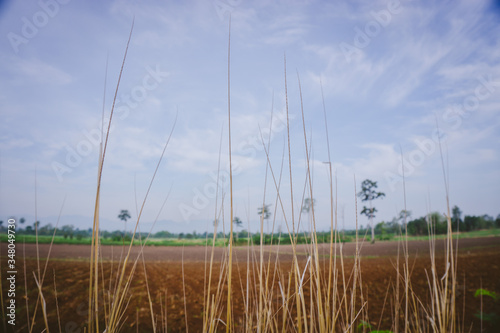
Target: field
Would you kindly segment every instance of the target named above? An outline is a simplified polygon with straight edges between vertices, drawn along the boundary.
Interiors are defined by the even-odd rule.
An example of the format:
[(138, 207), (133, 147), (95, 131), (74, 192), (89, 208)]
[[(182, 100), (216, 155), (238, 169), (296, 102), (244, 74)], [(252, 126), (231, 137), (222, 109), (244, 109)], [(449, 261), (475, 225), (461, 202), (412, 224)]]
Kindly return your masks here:
[[(17, 236), (18, 241), (28, 244), (34, 244), (37, 242), (40, 244), (51, 244), (91, 245), (92, 241), (91, 235), (86, 237), (72, 238), (60, 236), (44, 235), (39, 235), (38, 238), (34, 235), (27, 235), (20, 233)], [(195, 238), (149, 237), (147, 244), (149, 246), (201, 246), (212, 245), (212, 236), (206, 237), (199, 236)], [(495, 237), (500, 236), (500, 228), (488, 229), (454, 233), (452, 237), (454, 238)], [(101, 238), (100, 245), (111, 245), (118, 246), (130, 243), (130, 235), (128, 235), (126, 240), (121, 239)], [(273, 237), (273, 244), (278, 242), (289, 244), (289, 239), (288, 235), (279, 235), (275, 234)], [(328, 232), (318, 233), (318, 243), (328, 243), (330, 234)], [(387, 239), (381, 241), (396, 241), (405, 240), (404, 236), (389, 234)], [(354, 231), (350, 230), (343, 238), (343, 242), (352, 242), (354, 239)], [(429, 236), (408, 236), (408, 240), (413, 241), (427, 241)], [(248, 243), (248, 237), (240, 237), (234, 240), (236, 245), (244, 245)], [(224, 241), (220, 236), (216, 240), (216, 246), (228, 246), (228, 236)], [(306, 243), (310, 243), (310, 234), (305, 237), (297, 238), (298, 244)], [(7, 234), (2, 233), (0, 236), (0, 243), (6, 243), (9, 239)], [(260, 240), (260, 235), (256, 234), (252, 236), (253, 244), (258, 245)], [(437, 239), (444, 239), (448, 236), (444, 234), (433, 236)], [(137, 238), (134, 241), (134, 245), (140, 245), (142, 241)], [(266, 234), (265, 240), (269, 243), (271, 236)], [(141, 236), (143, 241), (147, 236), (147, 234)]]
[[(442, 148), (438, 121), (436, 142), (431, 141), (432, 151), (440, 152), (447, 213), (431, 212), (410, 222), (406, 202), (405, 160), (401, 146), (401, 175), (404, 209), (390, 222), (374, 223), (376, 209), (371, 202), (386, 195), (377, 191), (377, 182), (365, 178), (358, 193), (354, 172), (355, 218), (348, 219), (357, 229), (346, 236), (338, 232), (337, 170), (331, 157), (327, 113), (321, 78), (317, 87), (321, 92), (327, 157), (315, 160), (311, 133), (306, 119), (301, 84), (298, 70), (293, 100), (299, 101), (302, 130), (297, 130), (300, 122), (290, 125), (296, 114), (289, 115), (289, 99), (286, 55), (284, 59), (284, 82), (281, 131), (285, 132), (280, 164), (276, 154), (270, 154), (271, 138), (277, 133), (273, 124), (274, 91), (268, 135), (264, 136), (259, 123), (258, 134), (248, 148), (265, 154), (264, 186), (261, 206), (256, 207), (260, 218), (260, 233), (252, 235), (253, 246), (241, 246), (244, 241), (235, 230), (244, 223), (236, 215), (237, 195), (233, 194), (233, 175), (238, 176), (238, 159), (247, 166), (232, 137), (239, 127), (231, 118), (231, 19), (229, 25), (227, 69), (227, 158), (221, 159), (224, 129), (220, 138), (216, 176), (213, 183), (205, 184), (204, 190), (211, 188), (210, 200), (194, 192), (193, 205), (182, 209), (183, 214), (202, 210), (200, 200), (208, 204), (214, 199), (213, 237), (185, 241), (183, 232), (175, 239), (156, 239), (153, 246), (140, 246), (143, 235), (133, 231), (128, 242), (119, 230), (106, 236), (101, 226), (101, 188), (104, 171), (114, 163), (104, 163), (113, 121), (124, 111), (118, 94), (125, 64), (134, 29), (132, 22), (108, 118), (104, 102), (101, 118), (96, 186), (92, 228), (82, 233), (68, 224), (59, 235), (47, 225), (40, 229), (35, 198), (35, 223), (24, 231), (31, 236), (24, 238), (15, 232), (16, 219), (8, 218), (7, 236), (1, 237), (1, 332), (208, 332), (305, 332), (387, 333), (400, 332), (496, 332), (500, 324), (500, 240), (498, 230), (478, 231), (469, 238), (462, 238), (456, 231), (490, 229), (500, 226), (500, 217), (465, 215), (462, 222), (459, 206), (450, 207), (449, 178)], [(171, 141), (177, 121), (177, 113), (152, 173), (142, 204), (136, 200), (137, 219), (134, 230), (138, 230), (153, 185), (169, 145), (195, 156), (195, 149), (185, 149), (179, 141)], [(364, 214), (371, 223), (371, 240), (395, 240), (388, 242), (362, 241), (364, 232), (357, 218)], [(316, 198), (325, 198), (329, 191), (329, 215), (316, 216)], [(268, 229), (271, 216), (273, 224), (271, 232), (282, 234), (269, 243), (264, 235), (264, 222)], [(329, 169), (313, 182), (313, 166), (319, 161)], [(303, 143), (306, 164), (296, 157), (301, 146), (289, 139), (297, 134)], [(316, 221), (329, 221), (331, 233), (318, 232)], [(367, 123), (371, 134), (375, 122), (360, 117), (355, 123)], [(131, 216), (127, 210), (121, 210), (118, 218), (126, 223)], [(218, 231), (219, 224), (227, 221), (230, 230)], [(285, 233), (274, 223), (282, 220), (287, 229)], [(431, 236), (424, 239), (417, 237), (408, 238), (408, 234)], [(300, 175), (305, 176), (304, 183), (293, 180)], [(204, 152), (205, 148), (195, 139), (197, 148)], [(156, 222), (167, 201), (168, 195), (157, 215)], [(299, 234), (300, 227), (307, 229), (307, 235)], [(33, 245), (35, 235), (43, 235)], [(105, 129), (104, 116), (110, 120)], [(307, 214), (307, 223), (300, 217)], [(178, 179), (173, 173), (168, 178)]]
[[(38, 240), (35, 235), (28, 235), (18, 234), (17, 239), (21, 242), (28, 244), (34, 244), (38, 241), (38, 244), (51, 244), (49, 243), (58, 244), (83, 245), (89, 245), (93, 242), (91, 237), (74, 238), (72, 239), (61, 236), (54, 236), (44, 235), (38, 236)], [(188, 239), (164, 238), (150, 238), (147, 245), (156, 246), (205, 246), (207, 242), (206, 238)], [(100, 245), (112, 245), (119, 246), (130, 243), (130, 235), (127, 240), (114, 240), (109, 238), (101, 240)], [(8, 238), (7, 234), (0, 234), (0, 242), (7, 242)], [(138, 239), (134, 239), (134, 245), (140, 245), (141, 241)], [(223, 241), (219, 240), (216, 245), (221, 246), (223, 245)]]
[[(139, 260), (129, 293), (130, 298), (122, 332), (143, 332), (152, 331), (152, 323), (144, 274), (145, 269), (155, 315), (159, 326), (168, 328), (168, 332), (186, 332), (186, 321), (191, 332), (202, 331), (205, 277), (211, 248), (197, 247), (144, 247), (144, 266)], [(63, 332), (83, 332), (87, 318), (90, 245), (53, 245), (43, 288), (50, 330), (58, 333), (60, 327)], [(480, 288), (495, 291), (500, 291), (500, 239), (496, 237), (463, 239), (459, 241), (457, 278), (458, 282), (457, 301), (457, 312), (465, 331), (480, 332), (482, 322), (474, 315), (479, 313), (500, 314), (500, 305), (487, 298), (474, 297), (475, 291)], [(393, 295), (397, 275), (395, 266), (398, 256), (398, 242), (379, 242), (374, 244), (361, 244), (360, 256), (361, 262), (362, 298), (357, 302), (368, 301), (367, 318), (373, 329), (391, 329), (394, 307)], [(30, 317), (33, 313), (38, 292), (32, 275), (37, 271), (37, 247), (33, 244), (17, 245), (17, 263), (19, 271), (17, 283), (17, 331), (26, 332), (25, 283), (21, 266), (26, 269)], [(258, 255), (258, 247), (235, 247), (233, 254), (233, 305), (235, 329), (245, 316), (243, 302), (246, 290), (247, 263), (250, 264), (250, 274), (256, 274), (255, 259)], [(411, 268), (411, 280), (413, 290), (423, 303), (429, 302), (429, 288), (427, 278), (430, 265), (429, 241), (410, 241), (408, 245)], [(264, 247), (264, 257), (271, 260), (272, 273), (289, 272), (292, 264), (292, 248), (288, 245)], [(106, 285), (110, 283), (109, 278), (115, 279), (120, 259), (123, 255), (122, 246), (101, 246), (102, 270)], [(345, 269), (348, 276), (353, 268), (356, 243), (345, 243), (342, 247)], [(215, 247), (214, 252), (215, 288), (220, 268), (224, 266), (225, 248)], [(444, 271), (444, 240), (437, 240), (434, 252), (440, 276)], [(305, 245), (298, 245), (296, 249), (300, 267), (304, 268), (310, 248)], [(5, 256), (8, 247), (4, 242), (1, 246), (2, 254), (2, 277), (6, 275)], [(49, 244), (39, 244), (38, 251), (39, 258), (47, 258)], [(329, 244), (318, 245), (319, 256), (328, 259)], [(39, 308), (34, 332), (42, 331), (44, 326)], [(272, 302), (282, 302), (278, 286), (274, 284)], [(305, 273), (304, 296), (309, 297), (309, 275)], [(140, 247), (133, 247), (131, 257), (135, 258), (138, 254)], [(319, 263), (327, 269), (328, 260)], [(483, 328), (488, 328), (489, 322), (483, 320)], [(46, 260), (41, 259), (41, 271)], [(105, 312), (103, 307), (99, 315), (104, 316)], [(54, 290), (58, 290), (56, 303)], [(6, 296), (6, 287), (4, 283), (3, 292)], [(339, 280), (339, 291), (343, 287)], [(218, 331), (225, 330), (222, 325)]]

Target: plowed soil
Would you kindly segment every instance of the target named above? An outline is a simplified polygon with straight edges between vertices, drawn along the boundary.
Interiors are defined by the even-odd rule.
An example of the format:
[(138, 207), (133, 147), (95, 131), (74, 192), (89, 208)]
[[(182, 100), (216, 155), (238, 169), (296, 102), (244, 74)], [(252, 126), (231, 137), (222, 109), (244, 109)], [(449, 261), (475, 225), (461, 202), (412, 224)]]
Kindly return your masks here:
[[(155, 315), (155, 325), (164, 328), (165, 317), (169, 332), (185, 332), (187, 320), (190, 332), (200, 332), (202, 328), (203, 302), (206, 272), (211, 250), (203, 247), (144, 247), (144, 261), (139, 261), (127, 299), (128, 307), (121, 332), (146, 332), (153, 331), (147, 292), (149, 287)], [(62, 332), (83, 332), (87, 318), (90, 247), (77, 245), (53, 245), (42, 288), (51, 332), (59, 332), (59, 326)], [(457, 277), (459, 281), (456, 307), (463, 330), (477, 332), (481, 331), (481, 321), (475, 316), (482, 308), (484, 313), (500, 315), (500, 301), (495, 302), (489, 297), (473, 297), (479, 287), (500, 293), (500, 237), (463, 239), (459, 241)], [(397, 277), (396, 266), (399, 252), (400, 270), (403, 266), (402, 251), (397, 242), (379, 242), (375, 244), (364, 243), (358, 247), (361, 258), (361, 272), (363, 300), (359, 299), (358, 308), (365, 300), (370, 322), (374, 329), (390, 329), (394, 318), (394, 293)], [(27, 332), (27, 322), (26, 301), (28, 301), (30, 324), (38, 295), (35, 279), (43, 279), (38, 276), (37, 249), (33, 244), (18, 245), (16, 255), (16, 327), (7, 325), (7, 331)], [(408, 243), (412, 288), (423, 304), (430, 304), (428, 277), (431, 268), (429, 241), (413, 241)], [(245, 294), (248, 258), (250, 258), (250, 271), (255, 274), (253, 267), (259, 255), (258, 248), (237, 247), (234, 251), (233, 286), (234, 318), (242, 318), (244, 314), (243, 298)], [(124, 258), (127, 248), (103, 246), (100, 255), (103, 260), (100, 270), (106, 287), (116, 279), (120, 258)], [(271, 258), (272, 267), (277, 263), (278, 270), (286, 273), (290, 271), (292, 247), (288, 246), (264, 246), (265, 259)], [(338, 255), (342, 250), (345, 271), (348, 276), (353, 267), (356, 244), (347, 243), (336, 249)], [(7, 245), (1, 243), (2, 285), (4, 303), (7, 302)], [(435, 251), (439, 277), (445, 274), (445, 262), (444, 241), (437, 241)], [(214, 255), (215, 288), (223, 264), (224, 248), (215, 248)], [(42, 274), (50, 246), (43, 244), (38, 247)], [(309, 251), (307, 246), (297, 246), (297, 252), (304, 268)], [(44, 327), (40, 306), (38, 306), (34, 332), (41, 332)], [(328, 266), (329, 245), (319, 245), (319, 251), (325, 259), (323, 263)], [(132, 247), (131, 262), (138, 256), (140, 247)], [(483, 329), (494, 331), (489, 321), (482, 321)], [(104, 308), (99, 308), (101, 319), (107, 314)], [(305, 295), (309, 295), (307, 278), (306, 274)], [(275, 302), (281, 302), (276, 291)], [(143, 270), (147, 272), (147, 285)], [(4, 331), (6, 327), (0, 326), (0, 331)], [(225, 329), (221, 323), (220, 330)], [(277, 253), (279, 261), (275, 261)]]

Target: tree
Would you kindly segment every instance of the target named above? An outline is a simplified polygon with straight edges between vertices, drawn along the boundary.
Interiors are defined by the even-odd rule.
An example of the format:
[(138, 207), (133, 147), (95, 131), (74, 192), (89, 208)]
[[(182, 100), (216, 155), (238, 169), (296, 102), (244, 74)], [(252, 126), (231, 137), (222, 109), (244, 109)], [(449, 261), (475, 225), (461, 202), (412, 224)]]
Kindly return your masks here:
[(316, 204), (316, 200), (315, 199), (307, 198), (304, 201), (303, 205), (301, 209), (301, 212), (306, 212), (308, 215), (309, 220), (310, 218), (310, 212), (312, 207)]
[(74, 233), (74, 226), (72, 225), (66, 225), (62, 226), (61, 230), (63, 233), (63, 237), (66, 238), (67, 238), (69, 235), (71, 239)]
[(401, 210), (399, 214), (398, 221), (402, 224), (411, 217), (412, 212), (407, 210), (403, 210), (405, 209)]
[(241, 228), (243, 224), (243, 223), (239, 217), (234, 217), (233, 220), (234, 225), (237, 227)]
[(492, 217), (488, 215), (478, 216), (470, 216), (466, 215), (464, 218), (464, 227), (466, 231), (471, 231), (475, 230), (488, 229), (494, 227), (495, 223)]
[(131, 218), (130, 214), (129, 214), (128, 210), (121, 210), (119, 216), (118, 214), (118, 218), (126, 223), (129, 218)]
[[(271, 216), (270, 209), (271, 204), (264, 204), (263, 207), (259, 207), (258, 210), (258, 215), (261, 216), (261, 219), (266, 220), (268, 220), (270, 217)], [(267, 225), (268, 232), (269, 234), (269, 226), (267, 221)]]
[(428, 231), (427, 222), (425, 217), (421, 217), (419, 218), (408, 222), (407, 227), (408, 234), (413, 235), (427, 235)]
[(54, 228), (51, 223), (48, 223), (48, 224), (38, 229), (38, 233), (41, 235), (49, 235), (53, 233)]
[(382, 222), (376, 224), (375, 228), (375, 232), (378, 236), (380, 240), (389, 240), (393, 237), (392, 233), (394, 232), (394, 223), (392, 222), (387, 222), (382, 221)]
[(385, 193), (376, 191), (377, 187), (377, 182), (372, 181), (367, 179), (361, 183), (362, 190), (357, 194), (361, 199), (363, 203), (367, 201), (370, 203), (370, 207), (363, 206), (363, 209), (360, 214), (365, 215), (369, 218), (370, 221), (372, 237), (371, 241), (372, 245), (375, 241), (375, 232), (373, 224), (373, 219), (375, 216), (375, 212), (377, 212), (376, 208), (372, 206), (372, 201), (378, 198), (383, 198), (385, 195)]
[(244, 238), (248, 236), (249, 236), (249, 234), (248, 230), (244, 229), (242, 230), (237, 233), (239, 239), (240, 238)]
[(129, 210), (121, 210), (119, 215), (118, 216), (119, 219), (123, 221), (124, 221), (125, 225), (124, 230), (124, 234), (125, 236), (126, 224), (127, 220), (131, 217), (128, 211)]
[[(239, 217), (234, 217), (233, 219), (233, 223), (235, 226), (236, 227), (241, 228), (243, 224), (243, 223)], [(239, 238), (239, 234), (237, 233), (235, 233), (236, 237), (237, 240)]]
[(152, 236), (155, 238), (171, 238), (172, 236), (172, 234), (170, 232), (166, 231), (159, 231)]
[(459, 207), (455, 205), (452, 209), (452, 221), (455, 222), (461, 220), (462, 211), (461, 211)]
[(22, 218), (20, 218), (19, 222), (22, 224), (24, 224), (26, 220), (25, 219), (23, 216)]
[(464, 224), (461, 218), (462, 212), (459, 207), (455, 205), (452, 209), (452, 215), (451, 219), (453, 223), (452, 228), (452, 229), (456, 231), (464, 229)]
[(0, 229), (2, 229), (3, 221), (4, 220), (0, 220)]
[(433, 213), (427, 215), (426, 220), (427, 222), (430, 226), (432, 234), (446, 234), (448, 229), (447, 221), (443, 214), (442, 214), (438, 212), (431, 212)]
[(411, 216), (411, 211), (405, 210), (404, 209), (400, 211), (398, 216), (393, 218), (392, 222), (388, 223), (392, 228), (394, 233), (396, 234), (405, 231), (407, 227), (408, 221)]

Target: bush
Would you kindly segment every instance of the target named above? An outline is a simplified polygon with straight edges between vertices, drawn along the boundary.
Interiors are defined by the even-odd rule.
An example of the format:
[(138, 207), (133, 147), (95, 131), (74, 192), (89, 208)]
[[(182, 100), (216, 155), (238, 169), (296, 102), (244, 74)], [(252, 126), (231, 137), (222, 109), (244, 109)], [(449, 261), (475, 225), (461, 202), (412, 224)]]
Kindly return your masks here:
[(376, 236), (376, 239), (380, 241), (389, 241), (393, 239), (394, 238), (394, 234), (388, 233), (383, 233), (380, 235)]

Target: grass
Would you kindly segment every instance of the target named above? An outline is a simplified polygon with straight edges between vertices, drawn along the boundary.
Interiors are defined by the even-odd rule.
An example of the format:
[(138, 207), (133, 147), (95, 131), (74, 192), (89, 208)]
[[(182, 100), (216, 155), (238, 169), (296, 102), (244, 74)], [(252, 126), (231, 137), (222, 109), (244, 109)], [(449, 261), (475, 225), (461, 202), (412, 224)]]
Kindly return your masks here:
[[(200, 246), (215, 245), (216, 247), (223, 247), (228, 245), (229, 239), (217, 238), (213, 245), (211, 241), (204, 238), (149, 238), (147, 243), (138, 239), (134, 239), (133, 246), (145, 245), (150, 246)], [(91, 245), (93, 239), (89, 237), (73, 237), (38, 235), (38, 244), (46, 244)], [(432, 239), (446, 239), (448, 235), (418, 236), (402, 236), (391, 234), (387, 234), (385, 239), (377, 239), (377, 242), (400, 242), (405, 240), (412, 241), (428, 241)], [(455, 233), (452, 234), (453, 239), (460, 239), (482, 237), (500, 237), (500, 229), (487, 229), (474, 231)], [(270, 244), (272, 238), (273, 244), (290, 244), (290, 238), (286, 235), (272, 235), (265, 235), (263, 245)], [(17, 241), (32, 244), (36, 243), (37, 239), (37, 235), (27, 235), (17, 234)], [(100, 237), (100, 245), (123, 245), (122, 240)], [(249, 239), (246, 237), (234, 238), (233, 244), (236, 246), (247, 246)], [(330, 235), (324, 237), (323, 233), (318, 233), (316, 239), (318, 244), (324, 243), (329, 244)], [(310, 237), (296, 236), (296, 244), (311, 244), (311, 239)], [(346, 236), (341, 239), (339, 234), (337, 241), (342, 242), (354, 242), (354, 236)], [(260, 244), (260, 235), (256, 235), (252, 239), (253, 244), (257, 245)], [(0, 242), (7, 242), (8, 238), (7, 234), (0, 234)], [(368, 235), (366, 241), (371, 241)], [(129, 245), (129, 241), (124, 241)]]
[[(157, 239), (152, 238), (148, 240), (147, 245), (160, 246), (211, 246), (211, 241), (209, 240), (198, 238), (200, 239), (171, 239), (173, 238)], [(220, 247), (227, 246), (228, 242), (221, 239), (215, 241), (215, 246)]]
[[(17, 235), (17, 242), (20, 244), (24, 243), (29, 244), (34, 244), (38, 242), (38, 244), (56, 244), (79, 245), (92, 245), (92, 238), (88, 237), (84, 237), (80, 239), (76, 238), (66, 238), (62, 236), (48, 236), (44, 235), (40, 236), (32, 235)], [(146, 245), (153, 246), (206, 246), (207, 244), (206, 239), (176, 239), (167, 238), (163, 239), (149, 239)], [(101, 245), (110, 245), (121, 246), (124, 244), (122, 240), (114, 240), (110, 238), (101, 238), (99, 241)], [(133, 245), (138, 246), (146, 244), (144, 240), (134, 239)], [(6, 242), (7, 238), (6, 234), (0, 234), (0, 242)], [(223, 246), (224, 242), (221, 240), (216, 242), (216, 246)], [(125, 244), (130, 244), (130, 241), (125, 241)]]
[[(489, 229), (472, 231), (466, 232), (454, 233), (450, 236), (454, 239), (476, 238), (479, 237), (500, 237), (500, 229), (494, 228), (495, 229)], [(408, 241), (429, 241), (431, 238), (436, 239), (447, 239), (448, 235), (446, 233), (441, 235), (432, 235), (431, 237), (427, 236), (408, 236)], [(400, 241), (405, 238), (402, 236), (394, 236), (394, 241)]]
[[(262, 137), (262, 143), (266, 156), (266, 176), (263, 183), (263, 204), (269, 195), (274, 199), (274, 220), (278, 212), (282, 216), (286, 227), (283, 237), (288, 238), (292, 252), (291, 266), (280, 266), (279, 256), (274, 257), (264, 251), (264, 220), (260, 224), (260, 244), (248, 247), (246, 277), (238, 276), (231, 249), (235, 244), (231, 222), (229, 238), (217, 239), (217, 223), (214, 227), (214, 235), (206, 247), (205, 271), (198, 279), (203, 279), (203, 332), (296, 332), (300, 333), (327, 332), (381, 332), (380, 328), (370, 323), (369, 305), (367, 301), (367, 285), (362, 276), (360, 250), (364, 239), (356, 232), (353, 238), (357, 251), (349, 267), (340, 247), (334, 246), (341, 241), (337, 226), (336, 182), (329, 157), (330, 172), (327, 181), (330, 187), (330, 253), (326, 261), (319, 253), (314, 203), (308, 221), (302, 221), (294, 204), (308, 197), (314, 198), (314, 189), (309, 165), (310, 157), (310, 139), (307, 135), (299, 76), (297, 74), (304, 138), (303, 142), (307, 166), (305, 174), (300, 175), (305, 181), (297, 186), (292, 180), (294, 160), (291, 153), (290, 130), (287, 120), (288, 146), (283, 148), (281, 164), (272, 164), (269, 153), (270, 145)], [(448, 202), (445, 266), (444, 272), (435, 255), (435, 236), (427, 237), (431, 252), (430, 265), (425, 272), (414, 272), (409, 260), (408, 241), (412, 238), (402, 234), (397, 241), (400, 251), (393, 271), (394, 281), (387, 289), (387, 311), (382, 313), (391, 319), (391, 325), (381, 328), (393, 332), (466, 332), (464, 325), (460, 325), (457, 303), (457, 249), (454, 244)], [(150, 240), (136, 233), (145, 203), (171, 136), (167, 140), (142, 203), (130, 242), (109, 274), (105, 274), (99, 248), (107, 242), (99, 236), (99, 220), (101, 180), (109, 133), (109, 126), (100, 148), (94, 215), (93, 235), (90, 240), (70, 240), (91, 245), (88, 288), (83, 290), (81, 298), (87, 298), (88, 312), (85, 331), (89, 333), (132, 331), (133, 320), (127, 316), (129, 305), (134, 296), (132, 285), (142, 268), (144, 276), (140, 286), (146, 293), (147, 312), (150, 317), (153, 332), (167, 332), (167, 324), (161, 301), (156, 305), (149, 287), (147, 268), (141, 251), (135, 258), (131, 254), (131, 249), (139, 240), (141, 246)], [(45, 263), (38, 258), (36, 270), (32, 273), (37, 295), (36, 299), (25, 299), (31, 303), (27, 308), (28, 332), (51, 331), (55, 324), (48, 321), (48, 306), (63, 307), (62, 301), (53, 305), (46, 302), (46, 296), (61, 292), (45, 281), (50, 251)], [(233, 218), (232, 195), (232, 178), (229, 193), (218, 187), (214, 211), (215, 220), (224, 221), (224, 211), (229, 209), (230, 222)], [(296, 249), (299, 238), (298, 231), (304, 223), (309, 229), (306, 260), (300, 259)], [(428, 291), (423, 295), (417, 294), (412, 285), (412, 274), (426, 274)], [(183, 330), (189, 332), (188, 305), (191, 300), (186, 298), (186, 286), (183, 273), (183, 298), (178, 301), (178, 311), (184, 311), (185, 319)], [(131, 30), (118, 80), (108, 126), (112, 124), (113, 112), (132, 32)], [(214, 248), (221, 244), (228, 244), (220, 265), (214, 265)], [(228, 130), (231, 126), (230, 91), (230, 43), (228, 49)], [(56, 235), (49, 238), (36, 235), (34, 240), (37, 245), (48, 241), (51, 245), (61, 241)], [(233, 310), (235, 299), (243, 300), (244, 313), (237, 313)], [(288, 118), (287, 73), (285, 57), (284, 75), (285, 101)], [(160, 244), (181, 245), (188, 241), (160, 240)], [(282, 177), (291, 179), (287, 187), (281, 184)], [(281, 237), (277, 237), (270, 242), (279, 246)], [(446, 197), (448, 201), (448, 185), (444, 174)], [(237, 283), (241, 288), (242, 294), (235, 293)], [(229, 133), (228, 142), (231, 155), (231, 137)], [(356, 194), (356, 181), (354, 176), (353, 185)], [(287, 201), (292, 208), (285, 209)], [(432, 236), (432, 224), (428, 230)], [(326, 127), (328, 148), (328, 128)]]

